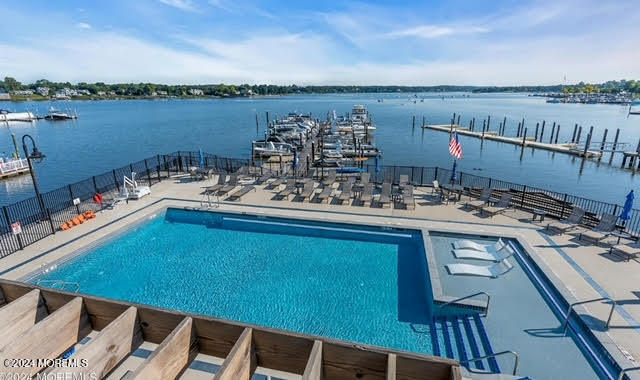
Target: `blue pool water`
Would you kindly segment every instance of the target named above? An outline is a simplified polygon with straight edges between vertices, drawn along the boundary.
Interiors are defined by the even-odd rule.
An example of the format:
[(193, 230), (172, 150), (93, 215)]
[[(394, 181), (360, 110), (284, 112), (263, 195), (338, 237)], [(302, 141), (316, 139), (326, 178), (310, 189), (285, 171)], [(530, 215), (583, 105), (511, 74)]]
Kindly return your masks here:
[(430, 340), (412, 330), (410, 323), (421, 324), (430, 320), (431, 290), (427, 274), (422, 235), (420, 231), (358, 227), (354, 230), (341, 225), (268, 219), (227, 214), (168, 209), (166, 214), (152, 219), (116, 239), (109, 240), (32, 281), (51, 279), (80, 283), (80, 292), (112, 298), (312, 334), (424, 353), (433, 353)]

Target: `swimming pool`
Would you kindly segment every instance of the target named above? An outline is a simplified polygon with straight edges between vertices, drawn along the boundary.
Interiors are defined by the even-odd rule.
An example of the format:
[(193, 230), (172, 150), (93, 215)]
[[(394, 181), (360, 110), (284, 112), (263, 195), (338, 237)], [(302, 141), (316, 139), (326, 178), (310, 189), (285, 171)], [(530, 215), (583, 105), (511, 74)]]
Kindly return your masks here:
[[(60, 280), (77, 283), (84, 293), (327, 337), (464, 360), (506, 350), (516, 350), (521, 356), (520, 374), (539, 378), (576, 379), (607, 378), (607, 371), (615, 372), (610, 360), (597, 345), (583, 345), (581, 339), (592, 342), (594, 338), (574, 317), (567, 337), (559, 329), (566, 302), (518, 243), (512, 242), (518, 254), (509, 259), (515, 269), (497, 279), (451, 276), (444, 269), (445, 264), (459, 262), (451, 253), (451, 242), (463, 237), (487, 244), (498, 239), (405, 228), (381, 227), (169, 208), (163, 212), (80, 251), (29, 279), (32, 283)], [(492, 297), (489, 317), (481, 318), (478, 309), (434, 306), (434, 294), (461, 297), (477, 291), (486, 291)], [(501, 357), (471, 364), (474, 369), (509, 372), (513, 365), (512, 358)]]
[(430, 354), (432, 350), (430, 340), (412, 330), (411, 323), (427, 323), (432, 302), (424, 252), (423, 237), (419, 230), (395, 229), (325, 223), (318, 223), (220, 213), (201, 212), (170, 208), (163, 215), (159, 215), (113, 239), (103, 242), (31, 281), (60, 280), (79, 283), (81, 293), (90, 294), (306, 333)]

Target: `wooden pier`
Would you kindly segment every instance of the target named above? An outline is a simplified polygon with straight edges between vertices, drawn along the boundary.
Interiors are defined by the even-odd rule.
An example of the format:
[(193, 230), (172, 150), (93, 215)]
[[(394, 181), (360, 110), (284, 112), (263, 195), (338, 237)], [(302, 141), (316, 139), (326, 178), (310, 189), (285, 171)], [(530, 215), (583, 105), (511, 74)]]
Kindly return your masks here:
[(535, 136), (527, 136), (525, 129), (522, 137), (510, 137), (499, 135), (498, 131), (490, 131), (484, 130), (481, 132), (472, 131), (459, 125), (430, 125), (424, 124), (423, 128), (449, 133), (455, 130), (458, 134), (478, 138), (484, 140), (491, 140), (525, 147), (529, 147), (539, 149), (582, 157), (602, 157), (602, 152), (598, 150), (580, 149), (578, 143), (548, 143), (537, 141)]

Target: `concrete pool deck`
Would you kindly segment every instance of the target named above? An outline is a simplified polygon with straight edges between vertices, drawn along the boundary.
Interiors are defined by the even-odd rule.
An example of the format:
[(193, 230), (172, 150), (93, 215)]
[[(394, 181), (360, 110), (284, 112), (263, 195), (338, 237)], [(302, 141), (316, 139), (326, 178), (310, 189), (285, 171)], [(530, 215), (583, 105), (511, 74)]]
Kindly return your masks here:
[[(608, 347), (623, 367), (640, 366), (640, 260), (625, 261), (609, 254), (608, 245), (594, 246), (578, 240), (579, 230), (567, 235), (545, 234), (544, 223), (531, 223), (532, 214), (520, 211), (510, 211), (492, 218), (480, 216), (476, 212), (463, 209), (465, 198), (458, 204), (442, 205), (428, 188), (416, 188), (416, 210), (368, 207), (353, 205), (323, 204), (285, 200), (273, 200), (275, 191), (258, 186), (238, 202), (220, 202), (218, 210), (343, 222), (398, 225), (435, 230), (477, 234), (515, 236), (526, 243), (528, 251), (539, 258), (565, 286), (576, 300), (585, 300), (607, 296), (619, 303), (608, 330), (599, 332), (608, 335), (617, 347)], [(0, 277), (17, 281), (27, 275), (120, 229), (125, 225), (147, 218), (169, 206), (201, 208), (202, 187), (213, 184), (215, 179), (204, 181), (189, 181), (188, 177), (178, 176), (153, 186), (151, 195), (137, 201), (133, 201), (99, 213), (97, 218), (68, 231), (56, 233), (0, 260)], [(590, 325), (604, 324), (610, 306), (605, 303), (592, 303), (576, 310), (585, 317), (588, 313), (594, 321)], [(615, 243), (616, 237), (608, 241)]]

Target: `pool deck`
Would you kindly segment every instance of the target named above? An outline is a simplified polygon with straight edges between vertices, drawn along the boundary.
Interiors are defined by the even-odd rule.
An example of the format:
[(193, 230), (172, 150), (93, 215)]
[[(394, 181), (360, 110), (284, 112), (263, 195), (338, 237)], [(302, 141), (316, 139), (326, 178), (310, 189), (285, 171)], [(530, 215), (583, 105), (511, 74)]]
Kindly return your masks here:
[[(521, 211), (508, 211), (504, 214), (489, 218), (463, 208), (466, 197), (459, 203), (444, 205), (431, 192), (431, 188), (416, 188), (416, 210), (369, 207), (354, 205), (324, 204), (273, 199), (276, 192), (257, 185), (255, 190), (243, 197), (242, 201), (231, 202), (221, 201), (214, 210), (343, 222), (405, 226), (435, 230), (477, 234), (513, 236), (525, 243), (525, 248), (547, 266), (577, 301), (608, 296), (618, 303), (609, 330), (595, 331), (599, 337), (606, 335), (614, 345), (608, 348), (623, 368), (640, 365), (640, 259), (627, 261), (610, 255), (608, 245), (594, 246), (578, 240), (579, 229), (564, 235), (545, 234), (544, 223), (531, 222), (532, 214)], [(190, 181), (187, 176), (179, 176), (154, 185), (150, 196), (98, 213), (98, 217), (73, 229), (50, 236), (0, 260), (0, 277), (15, 281), (83, 247), (120, 229), (125, 225), (145, 219), (169, 206), (201, 208), (202, 187), (215, 183), (214, 179), (203, 181)], [(575, 309), (589, 320), (588, 324), (595, 329), (606, 321), (609, 305), (605, 303), (593, 303)], [(615, 242), (616, 238), (611, 238), (608, 242)]]

